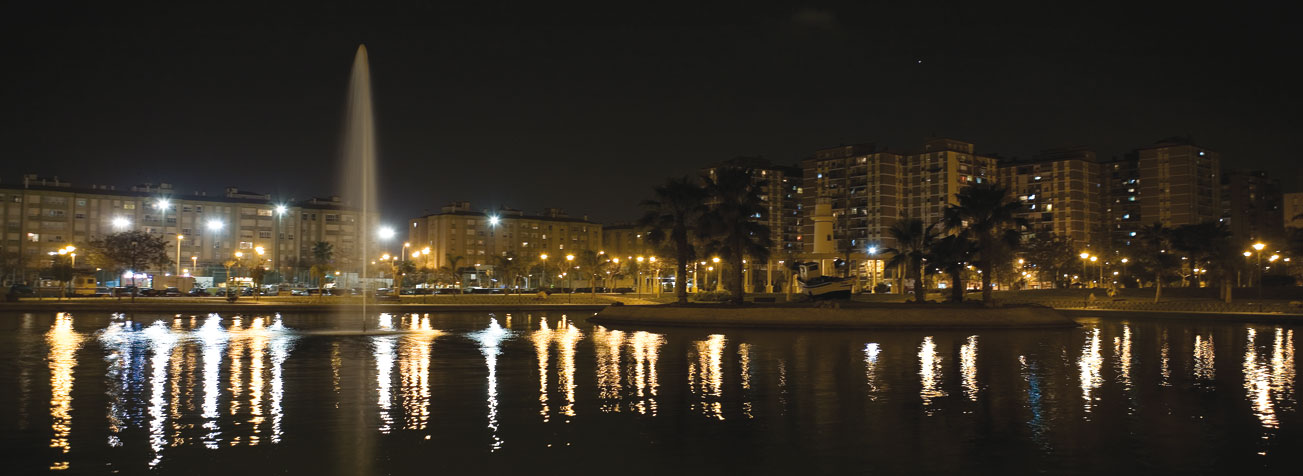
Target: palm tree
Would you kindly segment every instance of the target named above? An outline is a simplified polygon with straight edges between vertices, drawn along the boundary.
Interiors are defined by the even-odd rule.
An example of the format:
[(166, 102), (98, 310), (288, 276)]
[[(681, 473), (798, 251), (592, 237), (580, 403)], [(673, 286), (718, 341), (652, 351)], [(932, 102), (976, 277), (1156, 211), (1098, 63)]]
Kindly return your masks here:
[(654, 188), (655, 199), (643, 201), (641, 205), (646, 209), (644, 216), (638, 221), (638, 225), (647, 229), (647, 242), (655, 246), (667, 243), (673, 247), (676, 264), (675, 293), (679, 304), (687, 304), (687, 277), (686, 264), (695, 259), (692, 243), (692, 234), (705, 210), (703, 203), (706, 196), (705, 190), (687, 177), (667, 180), (663, 185)]
[(938, 235), (935, 230), (936, 224), (925, 225), (923, 221), (915, 218), (905, 218), (897, 221), (888, 231), (888, 235), (896, 242), (896, 247), (884, 249), (884, 253), (891, 256), (885, 265), (889, 267), (897, 267), (904, 266), (915, 279), (915, 302), (921, 303), (925, 301), (925, 271), (924, 264)]
[(1158, 222), (1143, 228), (1138, 232), (1137, 237), (1143, 251), (1140, 261), (1153, 272), (1155, 279), (1155, 289), (1154, 302), (1158, 303), (1161, 298), (1163, 280), (1179, 267), (1179, 258), (1167, 251), (1172, 250), (1172, 230)]
[(974, 254), (976, 249), (972, 241), (961, 235), (950, 235), (934, 242), (929, 251), (929, 259), (938, 271), (948, 274), (951, 278), (951, 293), (950, 302), (964, 302), (964, 291), (963, 276), (967, 269), (968, 263)]
[[(1213, 271), (1214, 278), (1218, 279), (1221, 287), (1219, 295), (1227, 303), (1231, 302), (1231, 277), (1244, 262), (1238, 248), (1232, 244), (1230, 230), (1222, 222), (1206, 221), (1198, 224), (1181, 225), (1172, 232), (1172, 246), (1188, 255), (1188, 260), (1192, 268), (1202, 267)], [(1199, 273), (1192, 273), (1194, 279), (1198, 279)]]
[[(699, 228), (704, 230), (730, 267), (732, 303), (741, 305), (744, 301), (744, 260), (750, 258), (754, 263), (768, 260), (772, 244), (771, 232), (768, 226), (751, 220), (767, 212), (758, 192), (765, 185), (763, 181), (754, 181), (749, 173), (739, 168), (722, 168), (716, 170), (714, 178), (706, 177), (706, 192), (711, 205)], [(680, 266), (685, 266), (687, 259), (679, 260)]]
[(991, 305), (991, 282), (997, 259), (1008, 257), (1010, 251), (1017, 248), (1021, 239), (1021, 228), (1026, 226), (1026, 220), (1018, 216), (1024, 206), (1009, 195), (1006, 188), (986, 182), (966, 187), (956, 195), (957, 204), (946, 206), (943, 220), (947, 228), (974, 241), (976, 245), (976, 258), (973, 262), (981, 272), (982, 298), (985, 305)]
[[(461, 278), (460, 271), (460, 264), (464, 257), (460, 255), (454, 255), (451, 253), (446, 253), (445, 257), (447, 264), (440, 270), (445, 274), (452, 277), (451, 278), (454, 283), (459, 282)], [(458, 286), (459, 288), (463, 288), (465, 286)]]

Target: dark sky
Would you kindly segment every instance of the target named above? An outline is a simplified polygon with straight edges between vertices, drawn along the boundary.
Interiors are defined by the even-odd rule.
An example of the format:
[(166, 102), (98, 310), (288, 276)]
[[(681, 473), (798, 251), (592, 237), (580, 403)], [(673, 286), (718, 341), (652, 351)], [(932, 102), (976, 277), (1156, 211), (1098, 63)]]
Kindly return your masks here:
[(933, 134), (976, 142), (979, 152), (1025, 157), (1050, 146), (1088, 145), (1105, 158), (1179, 134), (1220, 152), (1231, 167), (1268, 169), (1294, 191), (1301, 171), (1298, 12), (1282, 3), (1110, 7), (1096, 2), (1000, 7), (973, 1), (962, 7), (813, 4), (785, 6), (738, 1), (711, 7), (608, 1), (602, 10), (522, 10), (505, 6), (476, 10), (415, 3), (392, 7), (353, 1), (349, 6), (273, 7), (263, 4), (173, 2), (130, 11), (113, 1), (80, 8), (61, 2), (30, 2), (6, 8), (0, 20), (8, 65), (3, 76), (2, 181), (13, 184), (24, 173), (57, 175), (78, 184), (163, 182), (216, 193), (228, 185), (297, 198), (335, 193), (348, 73), (357, 44), (366, 43), (372, 64), (386, 220), (394, 224), (455, 199), (470, 199), (477, 208), (503, 204), (534, 211), (552, 205), (608, 222), (631, 219), (651, 186), (669, 176), (693, 173), (702, 165), (740, 155), (756, 155), (791, 164), (818, 148), (863, 141), (912, 150)]

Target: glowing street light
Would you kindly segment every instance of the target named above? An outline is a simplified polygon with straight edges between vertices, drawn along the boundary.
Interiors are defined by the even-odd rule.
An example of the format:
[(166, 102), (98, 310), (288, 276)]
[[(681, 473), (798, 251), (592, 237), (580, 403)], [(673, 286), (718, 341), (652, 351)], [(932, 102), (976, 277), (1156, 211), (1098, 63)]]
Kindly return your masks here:
[(1261, 251), (1265, 248), (1265, 244), (1260, 242), (1259, 242), (1252, 244), (1252, 248), (1257, 251)]
[(217, 219), (210, 219), (207, 223), (207, 228), (211, 231), (218, 231), (222, 230), (224, 226), (223, 222)]
[(287, 206), (282, 204), (279, 204), (275, 206), (275, 211), (277, 215), (283, 215), (288, 212), (286, 211), (288, 210)]
[(131, 222), (128, 218), (120, 216), (113, 218), (111, 222), (112, 226), (116, 229), (121, 230), (125, 229), (130, 226)]
[(378, 233), (378, 237), (382, 240), (388, 240), (393, 238), (396, 233), (394, 229), (388, 226), (379, 228)]
[(488, 218), (490, 226), (497, 226), (500, 222), (500, 217), (496, 215), (492, 215), (488, 217)]

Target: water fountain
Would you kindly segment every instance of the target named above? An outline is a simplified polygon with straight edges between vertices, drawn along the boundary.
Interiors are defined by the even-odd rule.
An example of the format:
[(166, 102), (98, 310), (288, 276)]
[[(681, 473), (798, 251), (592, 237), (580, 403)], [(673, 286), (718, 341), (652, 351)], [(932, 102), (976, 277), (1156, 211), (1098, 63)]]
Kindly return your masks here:
[(342, 161), (342, 189), (346, 203), (356, 204), (360, 209), (358, 245), (354, 259), (360, 266), (360, 277), (363, 284), (362, 313), (362, 330), (366, 332), (367, 300), (367, 260), (371, 253), (371, 217), (379, 203), (376, 197), (376, 165), (377, 157), (371, 85), (367, 49), (361, 44), (356, 51), (349, 85), (344, 133)]

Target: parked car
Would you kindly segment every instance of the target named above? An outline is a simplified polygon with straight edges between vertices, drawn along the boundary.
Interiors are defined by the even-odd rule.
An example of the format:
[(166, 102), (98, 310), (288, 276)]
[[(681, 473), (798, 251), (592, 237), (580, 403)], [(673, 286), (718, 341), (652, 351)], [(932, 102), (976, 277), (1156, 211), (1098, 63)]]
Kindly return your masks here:
[(615, 293), (622, 294), (630, 293), (634, 292), (634, 289), (626, 287), (616, 287), (618, 288), (614, 288), (613, 292)]
[(135, 286), (119, 286), (114, 288), (113, 287), (112, 295), (116, 297), (130, 296), (134, 294), (139, 296), (138, 288)]
[(31, 297), (36, 295), (35, 290), (29, 286), (24, 284), (15, 284), (11, 286), (10, 285), (9, 294), (14, 295), (20, 297)]
[(463, 294), (462, 290), (458, 288), (437, 288), (437, 294)]
[(190, 290), (190, 291), (186, 293), (188, 296), (197, 297), (203, 297), (210, 296), (210, 294), (207, 290), (203, 288), (195, 287)]
[(160, 291), (162, 292), (160, 295), (168, 297), (177, 297), (182, 296), (182, 294), (177, 287), (168, 287)]
[(98, 297), (107, 297), (112, 295), (112, 289), (108, 287), (97, 287), (93, 295), (93, 296)]

